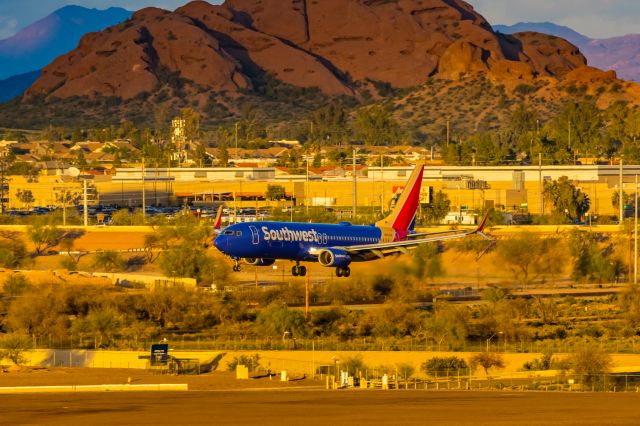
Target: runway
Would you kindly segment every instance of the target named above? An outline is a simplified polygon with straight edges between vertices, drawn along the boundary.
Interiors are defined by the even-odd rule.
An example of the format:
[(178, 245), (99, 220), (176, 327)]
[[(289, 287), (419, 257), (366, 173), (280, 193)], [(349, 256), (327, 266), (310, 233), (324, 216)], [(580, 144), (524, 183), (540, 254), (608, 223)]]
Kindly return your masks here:
[(629, 425), (638, 423), (637, 405), (640, 398), (638, 394), (510, 392), (386, 391), (349, 390), (345, 391), (293, 390), (236, 390), (230, 391), (152, 392), (131, 392), (78, 394), (2, 395), (0, 407), (0, 425), (221, 425), (290, 425), (321, 426), (382, 424), (394, 425)]

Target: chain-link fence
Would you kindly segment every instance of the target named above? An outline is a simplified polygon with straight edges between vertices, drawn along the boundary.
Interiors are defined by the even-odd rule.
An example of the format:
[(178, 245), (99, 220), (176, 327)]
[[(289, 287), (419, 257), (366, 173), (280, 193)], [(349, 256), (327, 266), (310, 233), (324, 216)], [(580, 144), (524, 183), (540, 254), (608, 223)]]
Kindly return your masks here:
[[(540, 353), (544, 352), (563, 353), (572, 353), (585, 344), (582, 339), (549, 340), (514, 343), (494, 340), (488, 344), (485, 339), (462, 342), (455, 346), (434, 343), (433, 339), (417, 337), (394, 338), (370, 337), (343, 339), (336, 337), (297, 338), (287, 337), (262, 337), (254, 336), (238, 337), (226, 335), (207, 335), (199, 337), (164, 334), (157, 339), (145, 339), (137, 337), (125, 338), (100, 339), (89, 337), (70, 336), (62, 339), (49, 336), (33, 337), (33, 347), (44, 349), (105, 349), (128, 350), (147, 350), (153, 342), (166, 338), (174, 350), (264, 351), (278, 350), (323, 351), (342, 351), (365, 352), (369, 351), (442, 352), (483, 352), (488, 349), (493, 352), (510, 353)], [(609, 353), (626, 354), (640, 354), (640, 338), (618, 339), (607, 339), (599, 338), (598, 344), (602, 350)]]

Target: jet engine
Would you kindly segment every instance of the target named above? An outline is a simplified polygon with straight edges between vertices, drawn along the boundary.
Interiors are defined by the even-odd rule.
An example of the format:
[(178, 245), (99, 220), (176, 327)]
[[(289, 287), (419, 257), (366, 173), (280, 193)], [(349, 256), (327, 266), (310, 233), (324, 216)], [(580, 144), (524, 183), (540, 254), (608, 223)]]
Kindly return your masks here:
[(252, 258), (247, 258), (243, 260), (248, 265), (265, 267), (273, 265), (275, 263), (275, 259)]
[(325, 249), (319, 252), (318, 261), (322, 266), (327, 267), (346, 267), (351, 263), (352, 259), (346, 251), (337, 249)]

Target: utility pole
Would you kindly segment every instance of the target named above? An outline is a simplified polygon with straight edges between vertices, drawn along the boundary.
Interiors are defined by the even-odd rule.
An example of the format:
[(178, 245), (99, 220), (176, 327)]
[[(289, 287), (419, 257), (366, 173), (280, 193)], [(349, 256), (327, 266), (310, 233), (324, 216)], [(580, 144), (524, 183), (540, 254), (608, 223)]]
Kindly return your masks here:
[(309, 205), (310, 201), (309, 194), (309, 157), (307, 154), (306, 159), (306, 178), (305, 203), (307, 217), (309, 214)]
[(544, 216), (544, 200), (543, 189), (542, 168), (542, 153), (539, 153), (539, 194), (540, 212), (540, 216)]
[(357, 150), (353, 149), (352, 167), (353, 181), (353, 203), (352, 220), (355, 220), (357, 212), (357, 188), (356, 165), (356, 154)]
[(450, 138), (450, 122), (448, 119), (446, 122), (446, 144), (447, 148), (449, 146)]
[(619, 224), (622, 225), (624, 220), (623, 189), (623, 160), (621, 157), (619, 164), (619, 220)]
[(143, 156), (142, 161), (142, 206), (143, 224), (146, 224), (146, 190), (145, 185), (146, 187), (145, 178), (145, 160)]

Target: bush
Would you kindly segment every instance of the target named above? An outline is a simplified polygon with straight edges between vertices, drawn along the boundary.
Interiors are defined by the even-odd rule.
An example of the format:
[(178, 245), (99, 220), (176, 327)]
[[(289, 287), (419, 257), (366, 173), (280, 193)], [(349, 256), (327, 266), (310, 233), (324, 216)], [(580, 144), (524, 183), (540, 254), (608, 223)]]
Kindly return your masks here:
[(415, 368), (412, 364), (408, 363), (398, 363), (396, 366), (399, 377), (407, 379), (408, 378), (412, 376), (415, 372)]
[(340, 364), (340, 370), (346, 371), (351, 375), (356, 376), (358, 372), (363, 373), (367, 368), (363, 360), (363, 357), (360, 353), (351, 357), (344, 358)]
[(420, 370), (428, 374), (431, 372), (447, 372), (451, 371), (464, 370), (469, 368), (465, 360), (461, 358), (453, 356), (454, 357), (443, 357), (445, 358), (436, 357), (432, 358), (425, 362), (421, 364)]
[(599, 346), (595, 343), (586, 341), (585, 344), (579, 345), (578, 350), (571, 355), (567, 361), (573, 373), (584, 377), (585, 384), (591, 385), (597, 376), (601, 375), (610, 371), (612, 364), (611, 356)]
[(31, 284), (25, 276), (21, 274), (15, 274), (6, 279), (3, 285), (3, 289), (4, 293), (10, 296), (19, 296), (23, 293), (31, 288)]
[(237, 366), (240, 365), (246, 366), (249, 370), (249, 372), (253, 372), (257, 371), (260, 364), (259, 359), (260, 361), (260, 357), (257, 353), (252, 356), (242, 355), (238, 357), (234, 357), (227, 365), (228, 371), (235, 371)]
[(97, 253), (94, 262), (94, 268), (103, 270), (106, 272), (113, 272), (120, 271), (124, 269), (125, 263), (120, 254), (116, 252), (112, 251), (106, 251)]
[(17, 334), (9, 334), (0, 341), (0, 359), (7, 358), (12, 361), (16, 365), (24, 364), (27, 360), (25, 356), (25, 352), (32, 348), (32, 342), (30, 338), (26, 336)]

